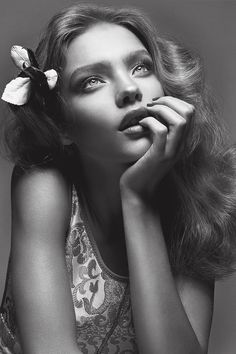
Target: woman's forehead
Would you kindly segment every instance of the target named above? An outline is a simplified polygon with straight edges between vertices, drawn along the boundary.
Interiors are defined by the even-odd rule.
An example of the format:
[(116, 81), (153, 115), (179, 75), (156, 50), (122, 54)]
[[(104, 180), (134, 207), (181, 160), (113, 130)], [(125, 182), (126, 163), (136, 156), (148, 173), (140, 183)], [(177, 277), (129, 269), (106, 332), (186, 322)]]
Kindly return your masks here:
[(88, 29), (87, 31), (73, 39), (68, 48), (66, 54), (66, 61), (65, 70), (73, 70), (75, 66), (92, 64), (96, 62), (107, 60), (115, 60), (123, 57), (130, 52), (146, 49), (145, 47), (136, 35), (126, 28), (120, 25), (104, 23), (99, 23)]

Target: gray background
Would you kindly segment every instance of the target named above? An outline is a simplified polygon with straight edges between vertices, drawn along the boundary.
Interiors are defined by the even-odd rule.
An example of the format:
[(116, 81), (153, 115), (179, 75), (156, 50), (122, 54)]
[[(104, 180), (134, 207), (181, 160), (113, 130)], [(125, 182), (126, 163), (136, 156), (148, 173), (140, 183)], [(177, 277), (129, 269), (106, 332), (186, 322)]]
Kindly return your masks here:
[[(236, 100), (236, 38), (236, 1), (210, 0), (206, 1), (186, 0), (167, 1), (149, 0), (142, 1), (127, 0), (95, 1), (100, 4), (137, 6), (145, 11), (157, 25), (161, 33), (166, 34), (181, 41), (188, 47), (199, 53), (204, 60), (207, 79), (217, 100), (221, 116), (225, 120), (228, 127), (231, 141), (235, 143), (236, 137), (235, 104)], [(63, 0), (8, 0), (1, 4), (0, 19), (0, 46), (1, 50), (0, 63), (0, 92), (2, 92), (5, 84), (11, 79), (15, 71), (9, 57), (10, 47), (14, 44), (35, 48), (40, 33), (50, 17), (58, 10), (75, 2)], [(209, 354), (236, 354), (236, 274), (226, 280), (216, 283), (215, 305)], [(10, 180), (12, 164), (0, 157), (0, 298), (3, 293), (10, 242)], [(0, 120), (6, 112), (4, 104), (0, 102)]]

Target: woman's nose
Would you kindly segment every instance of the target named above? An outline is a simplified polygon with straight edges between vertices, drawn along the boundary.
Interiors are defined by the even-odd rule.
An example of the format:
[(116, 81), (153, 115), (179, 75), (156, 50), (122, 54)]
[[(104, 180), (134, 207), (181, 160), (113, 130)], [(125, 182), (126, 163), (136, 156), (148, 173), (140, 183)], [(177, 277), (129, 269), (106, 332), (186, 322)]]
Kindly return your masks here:
[(116, 96), (116, 103), (119, 108), (121, 108), (127, 105), (135, 103), (137, 101), (141, 101), (142, 99), (142, 94), (139, 88), (136, 84), (136, 83), (131, 80), (130, 80), (127, 82), (123, 83), (117, 91)]

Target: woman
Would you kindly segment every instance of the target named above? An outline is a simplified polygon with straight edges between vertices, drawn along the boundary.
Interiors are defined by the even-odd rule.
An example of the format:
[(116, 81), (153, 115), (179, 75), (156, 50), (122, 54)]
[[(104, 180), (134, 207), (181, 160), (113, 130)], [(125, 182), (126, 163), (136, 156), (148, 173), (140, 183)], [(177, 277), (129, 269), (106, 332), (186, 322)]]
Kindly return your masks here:
[[(235, 243), (234, 233), (235, 221), (234, 150), (224, 146), (222, 129), (216, 121), (211, 106), (206, 97), (199, 60), (178, 45), (160, 38), (145, 17), (135, 10), (119, 10), (91, 5), (77, 5), (63, 11), (52, 19), (36, 51), (36, 60), (30, 50), (24, 58), (20, 78), (29, 84), (22, 102), (15, 94), (10, 106), (16, 115), (6, 131), (8, 145), (16, 164), (12, 179), (12, 242), (8, 278), (1, 310), (2, 351), (27, 354), (42, 353), (207, 353), (213, 306), (214, 280), (231, 273)], [(48, 69), (55, 69), (58, 75), (57, 83), (50, 88)]]

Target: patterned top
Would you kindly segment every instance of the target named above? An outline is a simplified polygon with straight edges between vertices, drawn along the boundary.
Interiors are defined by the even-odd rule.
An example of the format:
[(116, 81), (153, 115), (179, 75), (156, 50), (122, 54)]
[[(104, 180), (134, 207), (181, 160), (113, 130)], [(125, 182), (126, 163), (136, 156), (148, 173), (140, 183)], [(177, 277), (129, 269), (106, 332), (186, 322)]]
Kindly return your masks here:
[[(138, 353), (135, 338), (134, 328), (132, 318), (129, 285), (128, 278), (114, 274), (104, 263), (101, 257), (93, 237), (89, 229), (87, 220), (86, 211), (83, 207), (82, 198), (73, 184), (72, 193), (72, 210), (70, 223), (65, 244), (65, 253), (67, 268), (71, 286), (71, 290), (76, 318), (76, 330), (78, 347), (82, 353), (90, 354), (99, 353), (119, 354)], [(0, 313), (0, 353), (9, 354), (23, 354), (19, 340), (19, 334), (16, 325), (14, 303), (11, 293), (11, 281), (10, 266), (8, 266), (8, 271), (6, 285)]]

